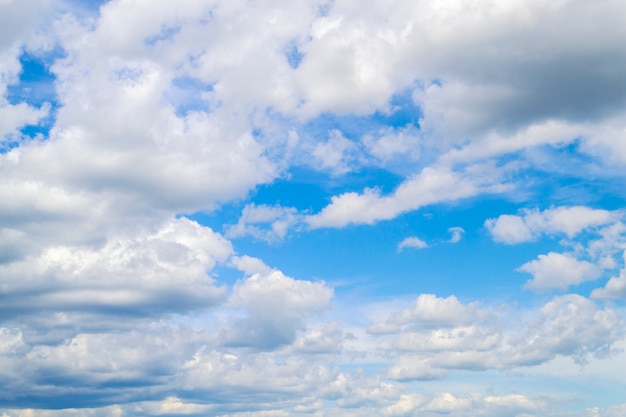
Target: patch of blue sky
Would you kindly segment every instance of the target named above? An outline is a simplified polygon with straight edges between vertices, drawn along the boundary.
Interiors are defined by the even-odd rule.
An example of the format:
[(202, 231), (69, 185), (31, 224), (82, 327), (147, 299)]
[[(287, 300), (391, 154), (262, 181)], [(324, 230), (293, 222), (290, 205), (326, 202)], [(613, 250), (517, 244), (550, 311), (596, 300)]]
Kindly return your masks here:
[(270, 184), (259, 186), (251, 200), (256, 204), (278, 204), (312, 212), (317, 212), (329, 203), (332, 196), (354, 190), (362, 190), (366, 188), (379, 187), (384, 194), (390, 192), (402, 182), (403, 178), (388, 171), (374, 167), (366, 168), (337, 177), (330, 177), (324, 173), (304, 167), (292, 167), (285, 177), (277, 180)]
[(64, 55), (63, 51), (58, 49), (36, 54), (26, 51), (19, 57), (22, 68), (17, 83), (9, 85), (7, 89), (7, 100), (11, 104), (25, 103), (36, 108), (50, 105), (49, 115), (36, 124), (26, 125), (20, 131), (22, 135), (32, 138), (37, 137), (46, 138), (56, 119), (56, 110), (59, 105), (58, 98), (55, 87), (56, 76), (50, 71), (50, 67), (53, 62)]
[(170, 87), (165, 94), (165, 99), (175, 107), (177, 116), (184, 116), (193, 111), (210, 111), (210, 104), (203, 95), (213, 91), (213, 86), (193, 77), (178, 77), (173, 79)]
[(94, 17), (98, 15), (101, 7), (111, 0), (62, 0), (61, 5), (64, 9), (70, 10), (72, 14), (83, 17)]
[[(519, 266), (535, 258), (538, 254), (560, 249), (557, 239), (544, 239), (530, 244), (506, 245), (493, 242), (484, 226), (484, 220), (506, 213), (515, 213), (518, 206), (508, 202), (494, 199), (477, 201), (463, 205), (438, 205), (407, 213), (392, 220), (380, 222), (373, 226), (350, 226), (340, 229), (321, 229), (292, 234), (286, 244), (270, 245), (251, 237), (236, 238), (233, 243), (238, 252), (261, 258), (269, 265), (280, 269), (289, 275), (302, 279), (322, 279), (335, 286), (338, 294), (366, 297), (390, 297), (409, 294), (433, 293), (442, 296), (454, 294), (467, 300), (482, 299), (497, 303), (533, 299), (535, 294), (520, 289), (530, 277), (515, 271)], [(402, 240), (414, 235), (427, 242), (429, 247), (422, 249), (407, 248), (399, 251), (398, 246)], [(462, 227), (465, 231), (463, 238), (457, 244), (449, 243), (451, 227)]]
[(54, 84), (56, 77), (50, 70), (50, 65), (58, 58), (63, 56), (62, 50), (54, 50), (46, 53), (36, 54), (25, 51), (19, 58), (22, 69), (17, 83), (9, 85), (7, 89), (7, 100), (12, 104), (23, 102), (35, 107), (39, 107), (46, 102), (55, 105), (57, 104), (57, 96)]
[[(525, 199), (534, 203), (536, 207), (543, 208), (562, 205), (583, 205), (610, 210), (620, 209), (626, 206), (626, 190), (621, 183), (616, 181), (614, 176), (606, 176), (599, 171), (596, 175), (593, 169), (588, 169), (589, 165), (582, 163), (577, 163), (577, 158), (572, 159), (561, 156), (551, 159), (551, 163), (544, 166), (529, 168), (519, 175), (519, 188), (516, 192)], [(564, 165), (568, 168), (553, 168), (554, 165)], [(555, 169), (551, 172), (546, 170)]]
[(296, 42), (292, 40), (286, 47), (284, 52), (287, 60), (289, 64), (292, 68), (297, 69), (304, 58), (305, 54), (300, 51)]

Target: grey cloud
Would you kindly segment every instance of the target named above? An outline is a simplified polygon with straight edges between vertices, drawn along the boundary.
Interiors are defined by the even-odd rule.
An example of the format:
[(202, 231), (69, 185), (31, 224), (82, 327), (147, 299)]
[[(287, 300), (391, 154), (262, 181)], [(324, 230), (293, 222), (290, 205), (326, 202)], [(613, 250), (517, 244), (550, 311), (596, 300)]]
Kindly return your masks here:
[(228, 329), (224, 331), (223, 339), (228, 346), (246, 346), (261, 349), (272, 349), (282, 345), (290, 343), (295, 339), (297, 330), (303, 325), (303, 319), (309, 314), (320, 312), (328, 306), (334, 291), (322, 282), (299, 281), (286, 276), (277, 270), (254, 274), (235, 286), (229, 303), (235, 307), (246, 307), (247, 313), (245, 317), (232, 320)]
[(50, 247), (38, 256), (0, 266), (0, 280), (6, 300), (0, 308), (1, 313), (5, 320), (20, 316), (53, 312), (69, 312), (76, 311), (133, 316), (171, 312), (181, 312), (213, 306), (222, 301), (226, 294), (226, 288), (215, 285), (212, 278), (206, 274), (219, 262), (225, 262), (232, 253), (231, 243), (209, 229), (185, 219), (180, 219), (166, 224), (158, 231), (151, 235), (137, 236), (132, 239), (109, 242), (98, 250), (64, 246)]

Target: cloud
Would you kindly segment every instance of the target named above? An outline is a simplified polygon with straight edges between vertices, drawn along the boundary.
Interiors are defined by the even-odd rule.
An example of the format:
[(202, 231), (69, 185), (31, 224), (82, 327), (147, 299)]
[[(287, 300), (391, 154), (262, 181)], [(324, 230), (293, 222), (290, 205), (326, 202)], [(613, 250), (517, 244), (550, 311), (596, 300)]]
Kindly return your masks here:
[(508, 369), (545, 363), (559, 356), (569, 356), (579, 363), (585, 363), (591, 357), (602, 357), (610, 353), (612, 344), (623, 338), (622, 319), (610, 308), (599, 309), (594, 302), (582, 296), (571, 294), (554, 298), (536, 311), (528, 311), (524, 320), (514, 326), (510, 323), (506, 310), (480, 310), (477, 305), (463, 305), (454, 298), (441, 299), (430, 295), (419, 296), (415, 311), (407, 309), (391, 314), (389, 319), (381, 324), (371, 325), (367, 330), (374, 336), (394, 335), (387, 346), (395, 362), (388, 368), (388, 378), (396, 380), (428, 380), (445, 378), (453, 370), (471, 370)]
[(337, 323), (331, 323), (321, 329), (309, 330), (295, 341), (292, 348), (297, 352), (320, 354), (321, 353), (336, 353), (342, 351), (343, 332)]
[[(394, 294), (391, 287), (380, 288), (390, 307), (366, 329), (362, 322), (372, 315), (359, 292), (334, 298), (333, 279), (356, 264), (349, 258), (322, 281), (270, 268), (283, 257), (237, 237), (248, 236), (275, 243), (295, 230), (342, 241), (342, 231), (310, 230), (361, 224), (372, 225), (429, 206), (498, 193), (528, 207), (542, 178), (561, 184), (560, 170), (588, 183), (597, 205), (614, 200), (625, 162), (626, 53), (620, 35), (626, 10), (622, 1), (499, 2), (371, 1), (367, 7), (352, 1), (227, 1), (147, 2), (112, 0), (80, 4), (76, 1), (5, 0), (0, 2), (0, 399), (2, 416), (129, 416), (172, 415), (263, 416), (480, 415), (494, 417), (558, 412), (549, 390), (538, 399), (513, 389), (495, 394), (474, 381), (471, 393), (463, 389), (467, 372), (491, 370), (495, 385), (507, 378), (497, 371), (515, 371), (566, 356), (580, 363), (612, 353), (614, 342), (624, 339), (622, 311), (573, 294), (546, 299), (538, 309), (522, 303), (493, 307), (482, 296), (471, 302), (472, 289), (449, 296)], [(595, 278), (601, 269), (618, 271), (604, 287), (591, 292), (594, 299), (624, 298), (624, 266), (613, 257), (626, 249), (622, 212), (571, 205), (499, 216), (484, 223), (495, 241), (511, 244), (535, 240), (544, 235), (563, 237), (564, 253), (550, 252), (520, 267), (533, 275), (530, 289), (565, 288)], [(273, 181), (292, 181), (304, 169), (329, 201), (312, 203), (318, 212), (303, 212), (281, 205)], [(14, 93), (28, 73), (25, 53), (40, 60), (54, 79), (43, 81), (55, 98), (46, 106)], [(390, 191), (378, 176), (362, 177), (371, 168), (397, 177), (400, 184)], [(185, 218), (191, 216), (226, 226), (226, 238), (208, 227)], [(453, 375), (444, 391), (436, 381), (420, 384), (419, 394), (411, 380), (434, 380)], [(582, 412), (610, 416), (623, 412), (623, 405)], [(462, 227), (449, 228), (451, 244), (463, 238)], [(399, 247), (426, 245), (415, 237)], [(244, 207), (238, 219), (230, 217), (234, 206)], [(318, 259), (315, 250), (297, 255)], [(403, 309), (403, 297), (415, 299)]]
[(331, 202), (318, 213), (304, 218), (312, 228), (333, 227), (344, 227), (350, 224), (372, 224), (382, 220), (389, 220), (402, 213), (420, 208), (427, 205), (445, 202), (473, 196), (480, 193), (497, 190), (495, 179), (483, 176), (479, 169), (474, 172), (469, 168), (464, 176), (445, 167), (428, 167), (405, 181), (390, 195), (383, 196), (378, 189), (365, 189), (362, 194), (351, 192), (332, 197)]
[(589, 262), (578, 260), (570, 254), (563, 254), (552, 252), (547, 254), (538, 256), (538, 259), (526, 263), (519, 268), (518, 271), (529, 273), (533, 275), (533, 279), (524, 284), (526, 288), (538, 291), (554, 288), (565, 290), (570, 286), (579, 284), (585, 281), (596, 279), (602, 274), (602, 270), (597, 266)]
[(453, 416), (462, 416), (469, 410), (488, 416), (523, 415), (518, 413), (527, 411), (532, 412), (545, 410), (548, 406), (544, 400), (533, 399), (522, 395), (516, 394), (496, 396), (484, 396), (476, 394), (460, 397), (447, 392), (443, 392), (429, 398), (415, 394), (403, 394), (398, 402), (382, 410), (385, 416), (408, 416), (417, 413), (424, 415), (434, 415), (445, 414)]
[(452, 235), (449, 240), (448, 242), (451, 243), (457, 243), (462, 239), (465, 232), (464, 228), (458, 227), (452, 227), (448, 229), (448, 232)]
[(225, 345), (255, 347), (261, 349), (272, 349), (285, 344), (293, 342), (297, 331), (302, 326), (304, 317), (312, 313), (319, 312), (326, 308), (334, 292), (322, 282), (300, 281), (286, 276), (276, 269), (265, 273), (257, 273), (236, 284), (229, 302), (232, 306), (247, 309), (247, 315), (240, 319), (235, 319), (229, 330), (225, 332), (224, 337)]
[(390, 317), (385, 322), (373, 324), (368, 327), (368, 331), (373, 334), (378, 334), (399, 333), (404, 325), (428, 326), (439, 326), (446, 327), (470, 323), (475, 319), (485, 314), (487, 312), (479, 310), (478, 303), (463, 304), (453, 295), (446, 298), (440, 298), (433, 294), (422, 294), (415, 299), (414, 307), (404, 309)]
[(535, 239), (542, 234), (563, 234), (571, 238), (587, 229), (605, 225), (614, 221), (619, 217), (618, 213), (613, 213), (609, 211), (581, 206), (572, 206), (570, 207), (559, 207), (547, 209), (543, 211), (533, 210), (523, 210), (521, 215), (502, 215), (495, 219), (489, 219), (485, 221), (485, 226), (491, 234), (494, 240), (508, 244), (513, 244), (525, 242)]
[(365, 135), (361, 140), (368, 153), (378, 160), (384, 165), (394, 160), (399, 159), (407, 158), (414, 161), (419, 159), (422, 145), (422, 139), (418, 130), (412, 126), (409, 126), (397, 129), (385, 128), (373, 135)]
[(428, 244), (424, 241), (417, 237), (412, 236), (414, 237), (408, 237), (403, 240), (398, 246), (398, 251), (400, 251), (406, 248), (411, 248), (420, 249), (427, 248)]
[(40, 254), (0, 266), (0, 278), (7, 300), (0, 309), (4, 317), (15, 317), (46, 312), (87, 312), (103, 314), (148, 315), (170, 312), (179, 312), (210, 307), (222, 302), (226, 295), (226, 288), (216, 285), (208, 273), (217, 263), (225, 262), (233, 252), (230, 243), (210, 229), (184, 218), (166, 223), (157, 232), (124, 240), (112, 240), (99, 249), (86, 249), (81, 247), (65, 246), (49, 247)]
[[(290, 227), (294, 226), (300, 222), (300, 216), (295, 208), (289, 207), (262, 205), (256, 205), (252, 203), (245, 206), (237, 224), (228, 227), (226, 233), (226, 237), (231, 238), (235, 238), (250, 235), (256, 238), (264, 240), (271, 243), (284, 239)], [(263, 228), (265, 224), (269, 225), (268, 229)]]
[[(601, 288), (594, 289), (591, 294), (591, 298), (598, 299), (618, 299), (626, 297), (626, 265), (620, 271), (619, 276), (610, 278), (610, 280), (606, 283), (605, 287)], [(623, 255), (625, 262), (626, 260), (626, 251)]]
[(328, 141), (318, 143), (312, 151), (312, 156), (321, 170), (329, 170), (334, 176), (345, 174), (351, 171), (356, 159), (358, 158), (358, 149), (357, 145), (344, 137), (339, 130), (330, 130)]

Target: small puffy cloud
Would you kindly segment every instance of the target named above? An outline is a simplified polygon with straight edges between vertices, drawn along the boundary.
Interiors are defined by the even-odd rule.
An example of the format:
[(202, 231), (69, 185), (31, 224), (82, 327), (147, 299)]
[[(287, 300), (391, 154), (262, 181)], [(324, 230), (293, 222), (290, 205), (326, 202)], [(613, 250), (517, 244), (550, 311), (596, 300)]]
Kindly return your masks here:
[(518, 271), (530, 273), (534, 278), (525, 284), (525, 288), (539, 291), (554, 288), (565, 290), (570, 286), (598, 278), (603, 273), (601, 268), (589, 262), (578, 260), (570, 254), (564, 254), (552, 252), (544, 255), (539, 255), (537, 259), (526, 263), (519, 268)]
[(543, 211), (533, 210), (523, 210), (521, 215), (502, 215), (494, 219), (485, 220), (485, 226), (491, 234), (494, 240), (508, 244), (515, 244), (530, 241), (543, 234), (564, 234), (570, 238), (589, 228), (605, 225), (616, 220), (616, 214), (606, 210), (594, 209), (583, 206), (549, 208)]
[(339, 130), (331, 130), (327, 141), (319, 143), (313, 148), (312, 155), (316, 164), (320, 169), (330, 171), (332, 175), (341, 175), (351, 171), (358, 157), (359, 150), (357, 145), (343, 136)]
[(428, 244), (424, 241), (417, 237), (413, 236), (412, 237), (408, 237), (403, 240), (398, 246), (398, 251), (400, 251), (406, 248), (423, 249), (428, 247)]
[(321, 329), (313, 329), (306, 332), (301, 336), (297, 338), (293, 345), (293, 349), (297, 352), (318, 354), (331, 353), (336, 353), (342, 351), (343, 332), (337, 323), (331, 323)]
[(476, 318), (482, 314), (478, 307), (478, 303), (463, 304), (453, 295), (445, 298), (441, 298), (431, 294), (422, 294), (416, 300), (413, 308), (403, 310), (398, 317), (401, 323), (414, 323), (422, 325), (430, 325), (441, 326), (454, 325), (468, 322)]
[(258, 205), (251, 203), (245, 206), (239, 219), (237, 224), (233, 225), (227, 227), (226, 234), (227, 238), (235, 238), (250, 235), (256, 238), (264, 240), (268, 242), (274, 242), (284, 239), (289, 229), (295, 225), (300, 221), (300, 216), (295, 208), (278, 206), (262, 205)]
[(458, 227), (452, 227), (448, 229), (448, 231), (451, 235), (450, 239), (447, 241), (450, 243), (457, 243), (462, 239), (465, 232), (464, 228)]
[[(595, 299), (617, 299), (626, 298), (626, 266), (624, 266), (620, 271), (619, 276), (611, 278), (603, 288), (599, 288), (592, 291), (591, 297)], [(624, 260), (626, 265), (626, 250), (623, 255)]]
[(260, 274), (267, 274), (271, 272), (271, 268), (265, 264), (262, 260), (254, 257), (245, 255), (241, 256), (233, 256), (231, 259), (231, 264), (236, 268), (243, 272), (247, 275)]

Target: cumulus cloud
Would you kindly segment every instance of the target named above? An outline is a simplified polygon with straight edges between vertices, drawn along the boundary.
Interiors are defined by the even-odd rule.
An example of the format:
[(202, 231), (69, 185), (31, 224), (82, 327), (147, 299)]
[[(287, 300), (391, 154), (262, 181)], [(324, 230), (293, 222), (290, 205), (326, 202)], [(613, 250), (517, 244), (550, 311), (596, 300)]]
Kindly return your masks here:
[(230, 330), (226, 331), (224, 338), (226, 344), (234, 346), (248, 346), (263, 349), (270, 349), (293, 341), (296, 335), (296, 331), (301, 327), (303, 319), (309, 314), (322, 311), (328, 304), (333, 295), (333, 291), (322, 282), (300, 281), (286, 276), (278, 270), (273, 270), (266, 273), (256, 273), (235, 285), (229, 303), (235, 307), (246, 307), (248, 316), (234, 320)]
[[(221, 302), (226, 297), (226, 288), (216, 285), (212, 277), (207, 274), (218, 262), (225, 262), (232, 253), (232, 247), (228, 241), (208, 228), (186, 219), (181, 219), (170, 222), (154, 233), (127, 240), (114, 240), (96, 250), (69, 246), (49, 247), (39, 255), (0, 266), (0, 281), (7, 299), (0, 309), (5, 318), (54, 311), (76, 311), (143, 315), (172, 311), (181, 311), (210, 307)], [(31, 305), (38, 305), (34, 311)]]
[[(593, 290), (590, 297), (597, 299), (618, 299), (626, 297), (626, 264), (620, 271), (619, 276), (613, 277), (609, 279), (609, 280), (603, 288), (598, 288)], [(624, 259), (626, 263), (626, 252), (624, 252)]]
[(602, 270), (597, 266), (589, 262), (578, 260), (570, 254), (564, 254), (552, 252), (544, 255), (539, 255), (537, 260), (530, 261), (521, 266), (518, 271), (530, 273), (534, 278), (525, 284), (525, 288), (531, 289), (537, 291), (555, 288), (566, 290), (569, 286), (579, 284), (585, 281), (596, 279), (602, 274)]
[(340, 175), (352, 171), (355, 161), (358, 157), (358, 148), (356, 144), (347, 139), (337, 130), (331, 130), (327, 142), (318, 143), (312, 151), (312, 155), (318, 166), (323, 170), (329, 170), (334, 175)]
[[(261, 205), (256, 205), (252, 203), (245, 206), (237, 224), (228, 227), (226, 233), (227, 238), (235, 238), (249, 235), (270, 242), (275, 242), (284, 239), (289, 229), (299, 223), (301, 217), (295, 208), (288, 207)], [(264, 229), (265, 224), (270, 227)]]
[(462, 239), (465, 232), (464, 228), (458, 227), (452, 227), (448, 229), (448, 231), (451, 235), (451, 236), (448, 242), (451, 243), (457, 243)]
[[(503, 312), (479, 310), (477, 305), (463, 305), (454, 298), (441, 299), (428, 295), (422, 295), (414, 310), (404, 310), (394, 314), (385, 322), (371, 325), (367, 331), (379, 337), (389, 334), (394, 335), (387, 348), (394, 353), (394, 364), (388, 369), (388, 377), (395, 380), (427, 380), (444, 378), (454, 369), (472, 370), (505, 369), (541, 364), (560, 356), (568, 356), (583, 364), (591, 357), (602, 357), (610, 353), (612, 344), (623, 338), (622, 321), (616, 312), (608, 308), (599, 309), (593, 301), (578, 295), (567, 295), (554, 298), (528, 317), (516, 328), (506, 324), (507, 317)], [(433, 329), (432, 322), (437, 322), (437, 327)]]
[(587, 229), (605, 225), (618, 219), (619, 215), (606, 210), (592, 208), (581, 206), (572, 206), (570, 207), (559, 207), (547, 209), (542, 211), (536, 210), (523, 210), (521, 215), (502, 215), (495, 219), (489, 219), (485, 221), (485, 225), (491, 234), (494, 240), (508, 244), (521, 243), (535, 239), (542, 234), (563, 234), (571, 238)]
[[(620, 313), (575, 294), (550, 299), (538, 310), (516, 304), (498, 309), (456, 298), (422, 294), (407, 308), (395, 307), (366, 328), (359, 324), (362, 298), (335, 301), (332, 285), (306, 277), (293, 278), (264, 264), (262, 250), (245, 242), (248, 236), (274, 243), (302, 224), (314, 229), (378, 223), (424, 207), (514, 190), (535, 170), (567, 169), (551, 153), (579, 157), (600, 180), (620, 178), (625, 158), (626, 57), (622, 37), (624, 2), (536, 1), (370, 1), (367, 7), (352, 1), (227, 1), (147, 2), (116, 0), (80, 4), (75, 1), (7, 0), (0, 1), (0, 371), (0, 413), (4, 416), (114, 416), (185, 415), (260, 416), (483, 415), (491, 417), (545, 413), (548, 400), (517, 394), (438, 392), (425, 385), (418, 395), (410, 381), (440, 379), (459, 370), (514, 370), (568, 355), (580, 362), (611, 353), (613, 343), (623, 337)], [(571, 252), (543, 254), (519, 269), (533, 274), (529, 289), (566, 288), (598, 277), (599, 269), (622, 270), (603, 287), (592, 292), (593, 299), (624, 298), (626, 277), (614, 254), (626, 248), (621, 212), (578, 206), (562, 206), (489, 218), (485, 224), (495, 241), (512, 244), (535, 240), (544, 234), (575, 239), (593, 230), (595, 241), (569, 243)], [(319, 211), (300, 213), (273, 200), (252, 203), (257, 189), (304, 167), (335, 183), (323, 190), (331, 199)], [(45, 84), (55, 97), (49, 105), (33, 102), (20, 78), (26, 54), (33, 55), (53, 79)], [(350, 182), (349, 175), (374, 166), (399, 176), (399, 184), (389, 192), (386, 183)], [(226, 218), (232, 203), (244, 207), (238, 220), (228, 218), (225, 237), (184, 217), (196, 213), (208, 214), (216, 224)], [(612, 416), (623, 412), (623, 406), (586, 410), (587, 415)], [(460, 226), (449, 229), (451, 243), (459, 242), (464, 232)], [(573, 176), (587, 179), (589, 172), (577, 166)], [(399, 246), (426, 246), (414, 237)], [(399, 94), (412, 102), (396, 105)], [(318, 129), (319, 120), (337, 121)]]
[(402, 213), (428, 205), (470, 197), (482, 192), (495, 191), (499, 188), (494, 178), (485, 177), (480, 169), (468, 169), (465, 176), (444, 167), (429, 167), (406, 180), (390, 195), (381, 195), (380, 190), (368, 188), (361, 193), (351, 192), (332, 197), (331, 202), (318, 213), (304, 218), (312, 228), (331, 227), (343, 227), (350, 224), (372, 224), (382, 220), (389, 220)]
[(423, 294), (416, 298), (413, 308), (404, 309), (388, 318), (387, 320), (381, 323), (372, 324), (368, 329), (369, 332), (376, 334), (397, 333), (406, 325), (427, 326), (443, 326), (445, 327), (466, 324), (487, 313), (480, 309), (478, 303), (474, 302), (467, 305), (462, 303), (453, 295), (446, 298), (440, 298), (433, 294)]

